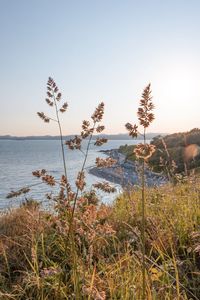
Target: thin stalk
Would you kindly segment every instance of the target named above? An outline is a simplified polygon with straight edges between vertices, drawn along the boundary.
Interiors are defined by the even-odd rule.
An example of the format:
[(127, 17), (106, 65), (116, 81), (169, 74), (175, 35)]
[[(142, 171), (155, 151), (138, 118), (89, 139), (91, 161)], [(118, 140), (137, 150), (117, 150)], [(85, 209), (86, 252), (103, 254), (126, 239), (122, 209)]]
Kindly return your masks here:
[[(56, 110), (56, 115), (59, 128), (60, 135), (60, 139), (62, 154), (63, 164), (65, 177), (66, 179), (66, 183), (67, 181), (67, 172), (66, 163), (64, 149), (63, 138), (62, 129), (59, 117), (58, 109), (56, 101), (54, 91), (53, 93), (53, 98)], [(68, 196), (68, 192), (66, 187), (66, 192)]]
[[(142, 299), (145, 300), (146, 283), (145, 278), (145, 173), (145, 161), (143, 158), (142, 165)], [(146, 136), (145, 127), (144, 130), (144, 146), (146, 143)]]
[[(76, 297), (80, 294), (79, 281), (79, 275), (77, 269), (77, 260), (75, 244), (74, 238), (73, 225), (73, 219), (77, 201), (78, 197), (79, 190), (80, 190), (78, 186), (76, 192), (72, 209), (71, 218), (70, 218), (68, 234), (69, 242), (71, 241), (71, 243), (70, 243), (73, 259), (73, 269), (75, 281), (74, 283), (75, 287), (75, 293)], [(87, 160), (89, 149), (91, 143), (92, 135), (93, 137), (93, 132), (95, 128), (96, 122), (94, 122), (93, 127), (93, 129), (88, 142), (86, 151), (84, 155), (85, 155), (82, 167), (80, 172), (81, 172), (85, 169), (85, 165)], [(65, 248), (65, 253), (67, 250), (67, 246), (68, 244), (66, 239)]]
[(76, 246), (75, 244), (74, 233), (71, 234), (71, 240), (70, 238), (71, 244), (70, 242), (71, 246), (71, 250), (73, 262), (73, 269), (74, 285), (74, 290), (76, 299), (80, 299), (80, 284), (78, 268), (77, 255)]
[[(82, 171), (84, 170), (88, 155), (89, 149), (91, 142), (91, 141), (93, 134), (95, 128), (96, 122), (94, 122), (91, 135), (90, 135), (86, 150), (85, 154), (83, 155), (85, 155), (82, 167), (80, 172), (84, 172)], [(77, 189), (73, 205), (71, 219), (70, 226), (71, 224), (72, 223), (75, 210), (77, 200), (79, 191), (80, 190), (78, 186)]]

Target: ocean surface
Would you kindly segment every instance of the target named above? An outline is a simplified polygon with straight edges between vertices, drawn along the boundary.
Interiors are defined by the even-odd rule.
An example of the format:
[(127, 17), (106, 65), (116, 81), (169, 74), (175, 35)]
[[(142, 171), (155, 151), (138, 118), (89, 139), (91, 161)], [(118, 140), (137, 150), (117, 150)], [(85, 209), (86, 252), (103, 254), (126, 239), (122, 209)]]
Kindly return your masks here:
[[(32, 176), (32, 171), (41, 169), (45, 169), (52, 175), (59, 180), (63, 172), (62, 158), (60, 145), (60, 141), (54, 140), (0, 140), (0, 210), (2, 210), (19, 206), (25, 199), (25, 197), (34, 199), (42, 203), (43, 206), (47, 208), (53, 205), (46, 199), (45, 194), (51, 191), (51, 187), (44, 184), (37, 184), (42, 181)], [(103, 180), (93, 175), (88, 174), (87, 170), (94, 165), (96, 157), (106, 157), (106, 155), (98, 151), (101, 150), (116, 149), (121, 145), (128, 144), (128, 145), (138, 143), (134, 140), (112, 140), (100, 147), (98, 147), (91, 145), (86, 166), (86, 180), (87, 184), (86, 189), (90, 190), (93, 184), (98, 181), (102, 181)], [(84, 156), (79, 150), (69, 150), (65, 145), (65, 150), (68, 178), (73, 188), (75, 188), (75, 182), (77, 174), (81, 167), (83, 162)], [(24, 196), (10, 199), (6, 199), (6, 195), (12, 190), (16, 190), (30, 185), (34, 185), (29, 193)], [(108, 203), (112, 202), (121, 189), (120, 185), (116, 185), (117, 191), (114, 195), (110, 195), (100, 192), (98, 192), (100, 198), (103, 202)], [(84, 150), (86, 146), (85, 142), (82, 149)], [(56, 193), (56, 188), (54, 188), (52, 192)]]

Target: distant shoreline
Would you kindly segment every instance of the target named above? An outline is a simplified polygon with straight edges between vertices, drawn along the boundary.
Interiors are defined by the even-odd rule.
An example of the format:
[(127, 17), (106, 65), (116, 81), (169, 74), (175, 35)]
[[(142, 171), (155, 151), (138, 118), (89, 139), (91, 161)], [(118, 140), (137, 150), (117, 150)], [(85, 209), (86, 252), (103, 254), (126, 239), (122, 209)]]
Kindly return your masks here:
[[(60, 140), (60, 136), (53, 136), (49, 135), (41, 136), (19, 136), (5, 135), (1, 135), (0, 138), (0, 140)], [(127, 134), (101, 134), (99, 135), (94, 135), (93, 138), (94, 139), (98, 137), (103, 137), (108, 139), (109, 140), (131, 140), (132, 138)], [(156, 136), (161, 135), (167, 135), (163, 133), (148, 133), (146, 137), (147, 139), (151, 139)], [(67, 135), (62, 137), (65, 139), (69, 139), (74, 138), (75, 135)], [(140, 136), (135, 140), (142, 140), (143, 138), (144, 137)]]

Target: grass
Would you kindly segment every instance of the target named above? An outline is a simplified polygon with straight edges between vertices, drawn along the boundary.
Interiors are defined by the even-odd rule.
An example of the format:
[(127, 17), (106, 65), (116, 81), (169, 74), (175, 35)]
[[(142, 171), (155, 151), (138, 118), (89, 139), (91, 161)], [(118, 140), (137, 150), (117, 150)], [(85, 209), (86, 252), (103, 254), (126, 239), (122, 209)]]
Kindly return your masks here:
[[(41, 211), (33, 202), (2, 216), (0, 221), (1, 253), (0, 285), (1, 299), (77, 299), (74, 295), (74, 284), (78, 285), (79, 299), (142, 299), (142, 278), (141, 265), (142, 261), (141, 218), (141, 191), (140, 189), (126, 192), (116, 199), (112, 206), (101, 205), (94, 202), (90, 194), (80, 200), (74, 216), (75, 225), (74, 246), (77, 267), (79, 276), (75, 279), (73, 270), (74, 258), (70, 254), (70, 244), (65, 248), (66, 234), (66, 227), (55, 215), (51, 215)], [(146, 189), (146, 224), (145, 228), (146, 270), (146, 299), (200, 299), (200, 260), (199, 256), (200, 240), (199, 228), (200, 224), (200, 180), (195, 178), (195, 181), (179, 184), (175, 186), (169, 185), (163, 187)]]
[[(86, 181), (85, 166), (91, 144), (99, 147), (108, 140), (98, 137), (93, 142), (92, 138), (94, 133), (101, 133), (105, 128), (101, 123), (104, 113), (104, 102), (99, 104), (92, 115), (90, 121), (83, 120), (81, 133), (65, 143), (71, 150), (78, 149), (83, 157), (83, 163), (75, 181), (76, 191), (72, 190), (67, 178), (67, 167), (65, 162), (64, 142), (62, 136), (62, 128), (60, 120), (60, 113), (64, 113), (68, 106), (66, 102), (62, 104), (62, 95), (53, 79), (49, 78), (47, 85), (47, 96), (46, 101), (49, 106), (55, 108), (55, 117), (50, 117), (42, 112), (38, 112), (38, 116), (46, 123), (53, 121), (57, 123), (60, 135), (64, 174), (58, 181), (44, 169), (34, 171), (33, 175), (49, 186), (59, 185), (59, 194), (48, 193), (45, 197), (55, 202), (54, 212), (50, 213), (41, 210), (37, 202), (31, 200), (24, 203), (21, 207), (1, 216), (0, 221), (0, 299), (12, 299), (21, 300), (32, 299), (43, 300), (86, 299), (103, 300), (107, 299), (164, 300), (200, 299), (200, 235), (199, 231), (200, 219), (200, 177), (188, 177), (174, 185), (170, 184), (157, 188), (145, 188), (145, 179), (144, 166), (155, 151), (155, 147), (146, 143), (146, 130), (154, 119), (150, 84), (144, 89), (137, 114), (139, 124), (142, 128), (144, 141), (134, 148), (134, 154), (142, 163), (142, 169), (141, 173), (142, 183), (141, 187), (133, 188), (123, 192), (110, 207), (99, 202), (94, 189), (99, 189), (109, 193), (115, 189), (106, 182), (95, 183), (89, 192), (85, 192)], [(96, 158), (96, 167), (111, 167), (116, 161), (110, 158), (104, 159)], [(138, 126), (127, 122), (126, 126), (130, 136), (135, 137), (139, 134)], [(28, 193), (31, 187), (26, 187), (16, 191), (11, 191), (7, 197), (9, 198)], [(87, 147), (85, 153), (81, 146), (82, 141), (87, 138)]]

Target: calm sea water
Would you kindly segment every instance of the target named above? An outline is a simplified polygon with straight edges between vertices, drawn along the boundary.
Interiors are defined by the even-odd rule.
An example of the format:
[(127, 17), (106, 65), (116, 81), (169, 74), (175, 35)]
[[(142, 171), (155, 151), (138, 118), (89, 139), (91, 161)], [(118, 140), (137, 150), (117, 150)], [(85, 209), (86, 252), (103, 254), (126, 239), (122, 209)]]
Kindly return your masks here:
[[(39, 183), (40, 180), (32, 176), (32, 171), (39, 169), (45, 169), (58, 180), (63, 173), (63, 169), (61, 152), (60, 147), (60, 142), (55, 140), (0, 140), (0, 210), (18, 206), (23, 201), (24, 197), (10, 199), (6, 199), (6, 195), (12, 190), (16, 190), (25, 186)], [(83, 155), (80, 151), (76, 150), (71, 151), (66, 148), (66, 160), (69, 180), (73, 188), (75, 188), (74, 181), (83, 162)], [(113, 140), (101, 147), (96, 147), (91, 145), (86, 167), (88, 168), (94, 165), (95, 159), (97, 156), (102, 157), (106, 155), (98, 151), (117, 148), (121, 145), (128, 144), (134, 144), (138, 142), (131, 140)], [(31, 192), (25, 196), (27, 197), (31, 197), (38, 201), (42, 202), (43, 206), (47, 207), (50, 203), (45, 198), (45, 193), (50, 192), (50, 187), (44, 184), (32, 186)], [(103, 180), (90, 174), (88, 174), (86, 169), (87, 183), (87, 189), (91, 188), (92, 184), (98, 181), (102, 181)], [(111, 202), (116, 195), (107, 195), (101, 192), (99, 195), (103, 202)], [(120, 186), (116, 184), (117, 192), (118, 194), (120, 191)], [(82, 146), (84, 151), (86, 144)]]

